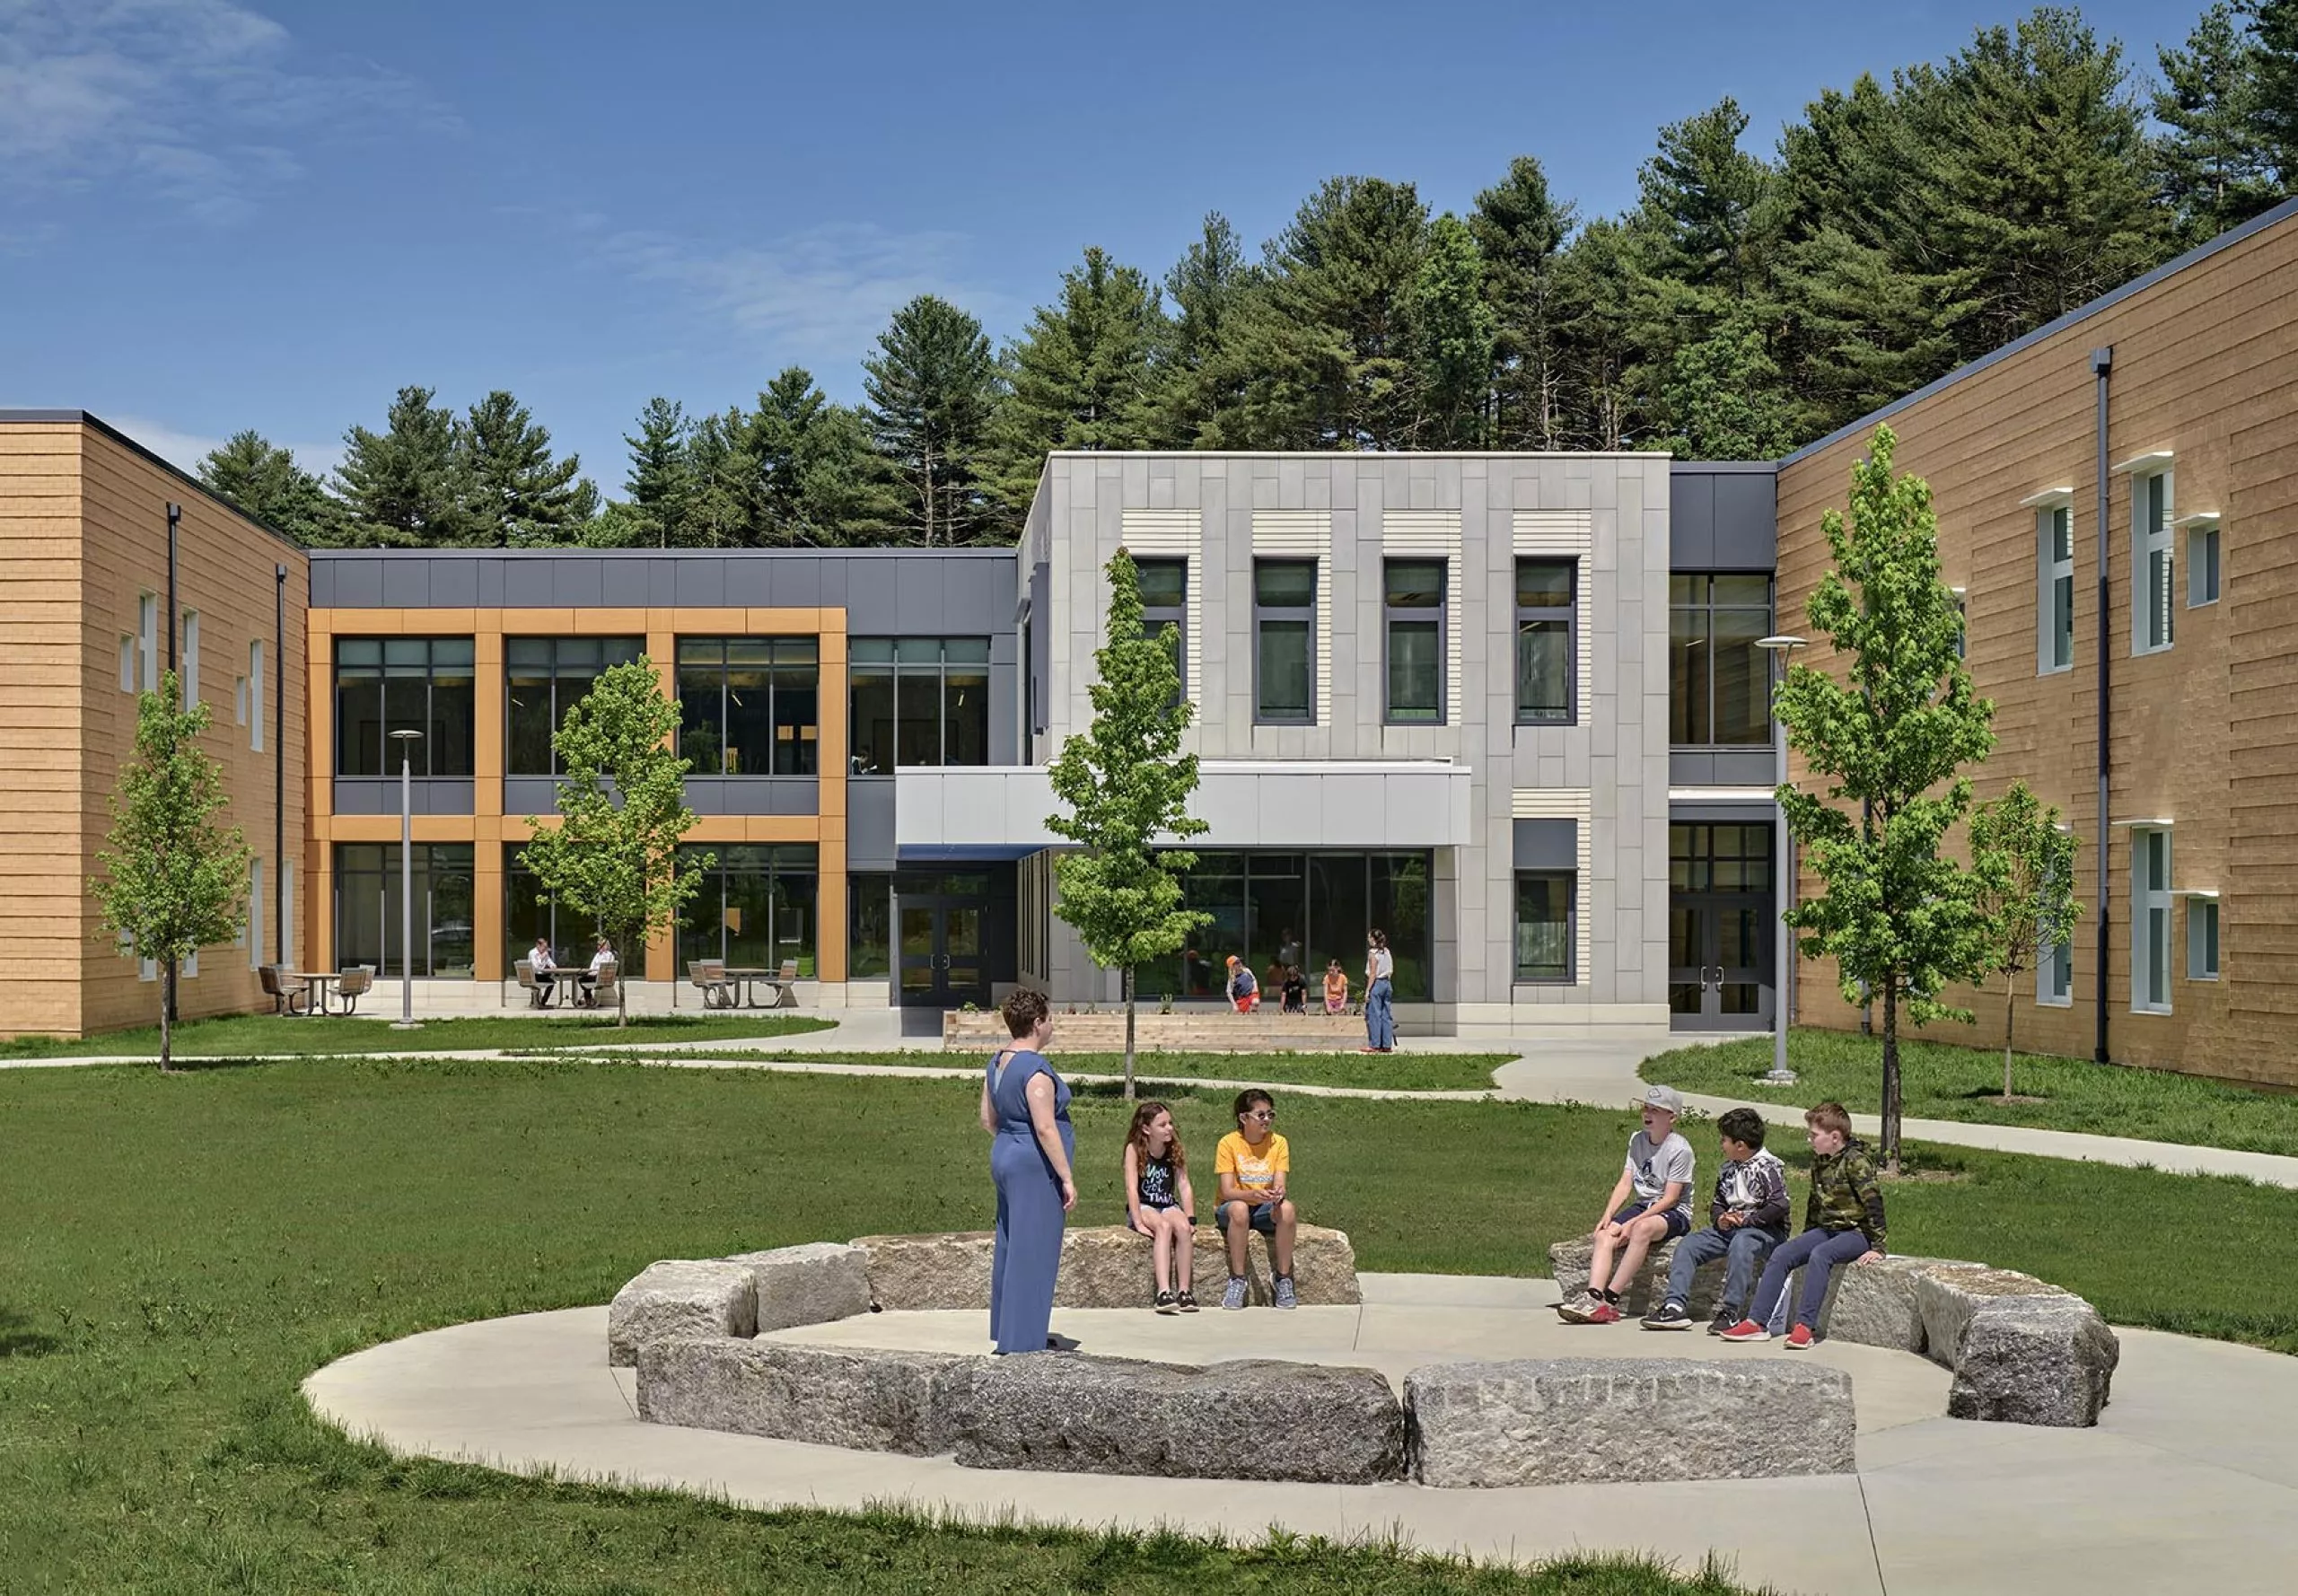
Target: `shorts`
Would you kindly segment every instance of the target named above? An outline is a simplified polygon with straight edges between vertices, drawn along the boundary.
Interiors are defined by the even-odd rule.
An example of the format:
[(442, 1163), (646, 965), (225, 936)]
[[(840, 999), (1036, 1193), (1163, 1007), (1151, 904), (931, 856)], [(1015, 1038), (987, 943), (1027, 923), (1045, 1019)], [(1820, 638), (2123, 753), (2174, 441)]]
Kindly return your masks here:
[[(1690, 1217), (1681, 1206), (1669, 1210), (1663, 1216), (1666, 1223), (1665, 1241), (1678, 1241), (1688, 1234), (1691, 1229)], [(1624, 1223), (1646, 1214), (1649, 1205), (1641, 1199), (1626, 1205), (1613, 1215), (1613, 1222)]]
[[(1180, 1206), (1178, 1203), (1169, 1204), (1145, 1204), (1139, 1205), (1143, 1210), (1152, 1213), (1162, 1214), (1180, 1210)], [(1194, 1224), (1194, 1218), (1191, 1215), (1188, 1223)]]
[[(1249, 1228), (1264, 1235), (1274, 1235), (1276, 1227), (1276, 1202), (1262, 1202), (1250, 1208), (1248, 1219)], [(1224, 1230), (1230, 1228), (1233, 1222), (1230, 1216), (1233, 1209), (1241, 1205), (1233, 1202), (1219, 1206), (1219, 1223)]]

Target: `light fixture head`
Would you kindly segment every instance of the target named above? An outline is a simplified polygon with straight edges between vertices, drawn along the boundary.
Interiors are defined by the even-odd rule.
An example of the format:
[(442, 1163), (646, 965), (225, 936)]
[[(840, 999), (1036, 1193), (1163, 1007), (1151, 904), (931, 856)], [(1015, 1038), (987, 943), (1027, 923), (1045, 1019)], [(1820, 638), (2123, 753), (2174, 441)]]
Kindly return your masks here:
[(1775, 635), (1758, 639), (1755, 646), (1776, 652), (1789, 652), (1807, 645), (1807, 639), (1791, 635)]
[(419, 740), (424, 734), (421, 731), (410, 729), (391, 730), (388, 734), (390, 738), (406, 741)]

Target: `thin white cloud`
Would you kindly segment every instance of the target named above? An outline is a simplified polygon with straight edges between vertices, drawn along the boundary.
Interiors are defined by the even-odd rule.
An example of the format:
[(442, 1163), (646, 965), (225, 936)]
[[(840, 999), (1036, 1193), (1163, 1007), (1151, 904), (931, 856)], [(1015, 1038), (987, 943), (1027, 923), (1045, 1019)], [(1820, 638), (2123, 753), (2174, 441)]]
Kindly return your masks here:
[(313, 61), (280, 24), (232, 0), (0, 0), (0, 189), (36, 197), (118, 180), (164, 198), (197, 219), (221, 225), (243, 221), (274, 191), (303, 171), (293, 148), (308, 141), (413, 125), (434, 131), (454, 129), (455, 120), (413, 82), (368, 63)]
[(921, 294), (935, 294), (993, 324), (1011, 309), (1004, 295), (969, 285), (960, 267), (971, 241), (953, 232), (897, 232), (871, 224), (838, 224), (813, 227), (766, 245), (712, 246), (656, 232), (610, 230), (592, 217), (577, 223), (592, 236), (598, 259), (637, 281), (670, 288), (684, 309), (766, 348), (772, 359), (848, 366), (865, 355), (896, 308)]
[[(185, 471), (196, 474), (204, 457), (227, 441), (224, 437), (185, 431), (162, 422), (138, 416), (104, 414), (102, 418), (118, 430)], [(283, 443), (303, 469), (324, 478), (339, 463), (344, 451), (339, 441), (329, 443)]]

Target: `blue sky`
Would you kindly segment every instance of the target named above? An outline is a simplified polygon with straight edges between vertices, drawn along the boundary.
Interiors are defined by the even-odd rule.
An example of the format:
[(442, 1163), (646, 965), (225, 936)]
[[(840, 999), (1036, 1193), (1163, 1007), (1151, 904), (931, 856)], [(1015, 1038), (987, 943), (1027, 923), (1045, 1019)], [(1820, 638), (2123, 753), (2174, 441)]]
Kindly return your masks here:
[[(806, 364), (835, 398), (858, 398), (859, 362), (892, 307), (919, 291), (943, 293), (1009, 336), (1088, 243), (1160, 275), (1217, 208), (1257, 247), (1322, 177), (1346, 171), (1414, 181), (1434, 207), (1465, 208), (1517, 153), (1533, 153), (1585, 215), (1623, 209), (1658, 125), (1736, 95), (1762, 148), (1820, 88), (1952, 51), (1980, 24), (2015, 17), (2011, 4), (908, 4), (288, 3), (285, 0), (0, 0), (0, 405), (87, 408), (186, 464), (233, 429), (252, 425), (324, 469), (352, 421), (375, 425), (398, 386), (420, 381), (462, 406), (495, 386), (513, 389), (609, 492), (620, 491), (624, 430), (649, 395), (666, 392), (697, 411), (749, 399), (785, 363)], [(2150, 73), (2157, 42), (2182, 40), (2203, 0), (2101, 0), (2083, 11)]]

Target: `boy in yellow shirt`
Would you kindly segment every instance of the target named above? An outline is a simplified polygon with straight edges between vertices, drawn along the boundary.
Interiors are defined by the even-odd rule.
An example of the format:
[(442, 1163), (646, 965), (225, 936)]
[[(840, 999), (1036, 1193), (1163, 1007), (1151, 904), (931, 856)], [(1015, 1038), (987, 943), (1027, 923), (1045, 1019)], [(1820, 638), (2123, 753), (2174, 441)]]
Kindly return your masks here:
[(1288, 1197), (1289, 1148), (1285, 1137), (1272, 1131), (1276, 1112), (1270, 1094), (1257, 1088), (1240, 1092), (1233, 1105), (1238, 1129), (1224, 1136), (1216, 1148), (1215, 1169), (1218, 1184), (1216, 1215), (1225, 1243), (1230, 1274), (1221, 1306), (1237, 1311), (1246, 1307), (1249, 1234), (1255, 1230), (1268, 1237), (1274, 1272), (1274, 1306), (1289, 1311), (1298, 1305), (1293, 1276), (1296, 1212)]

